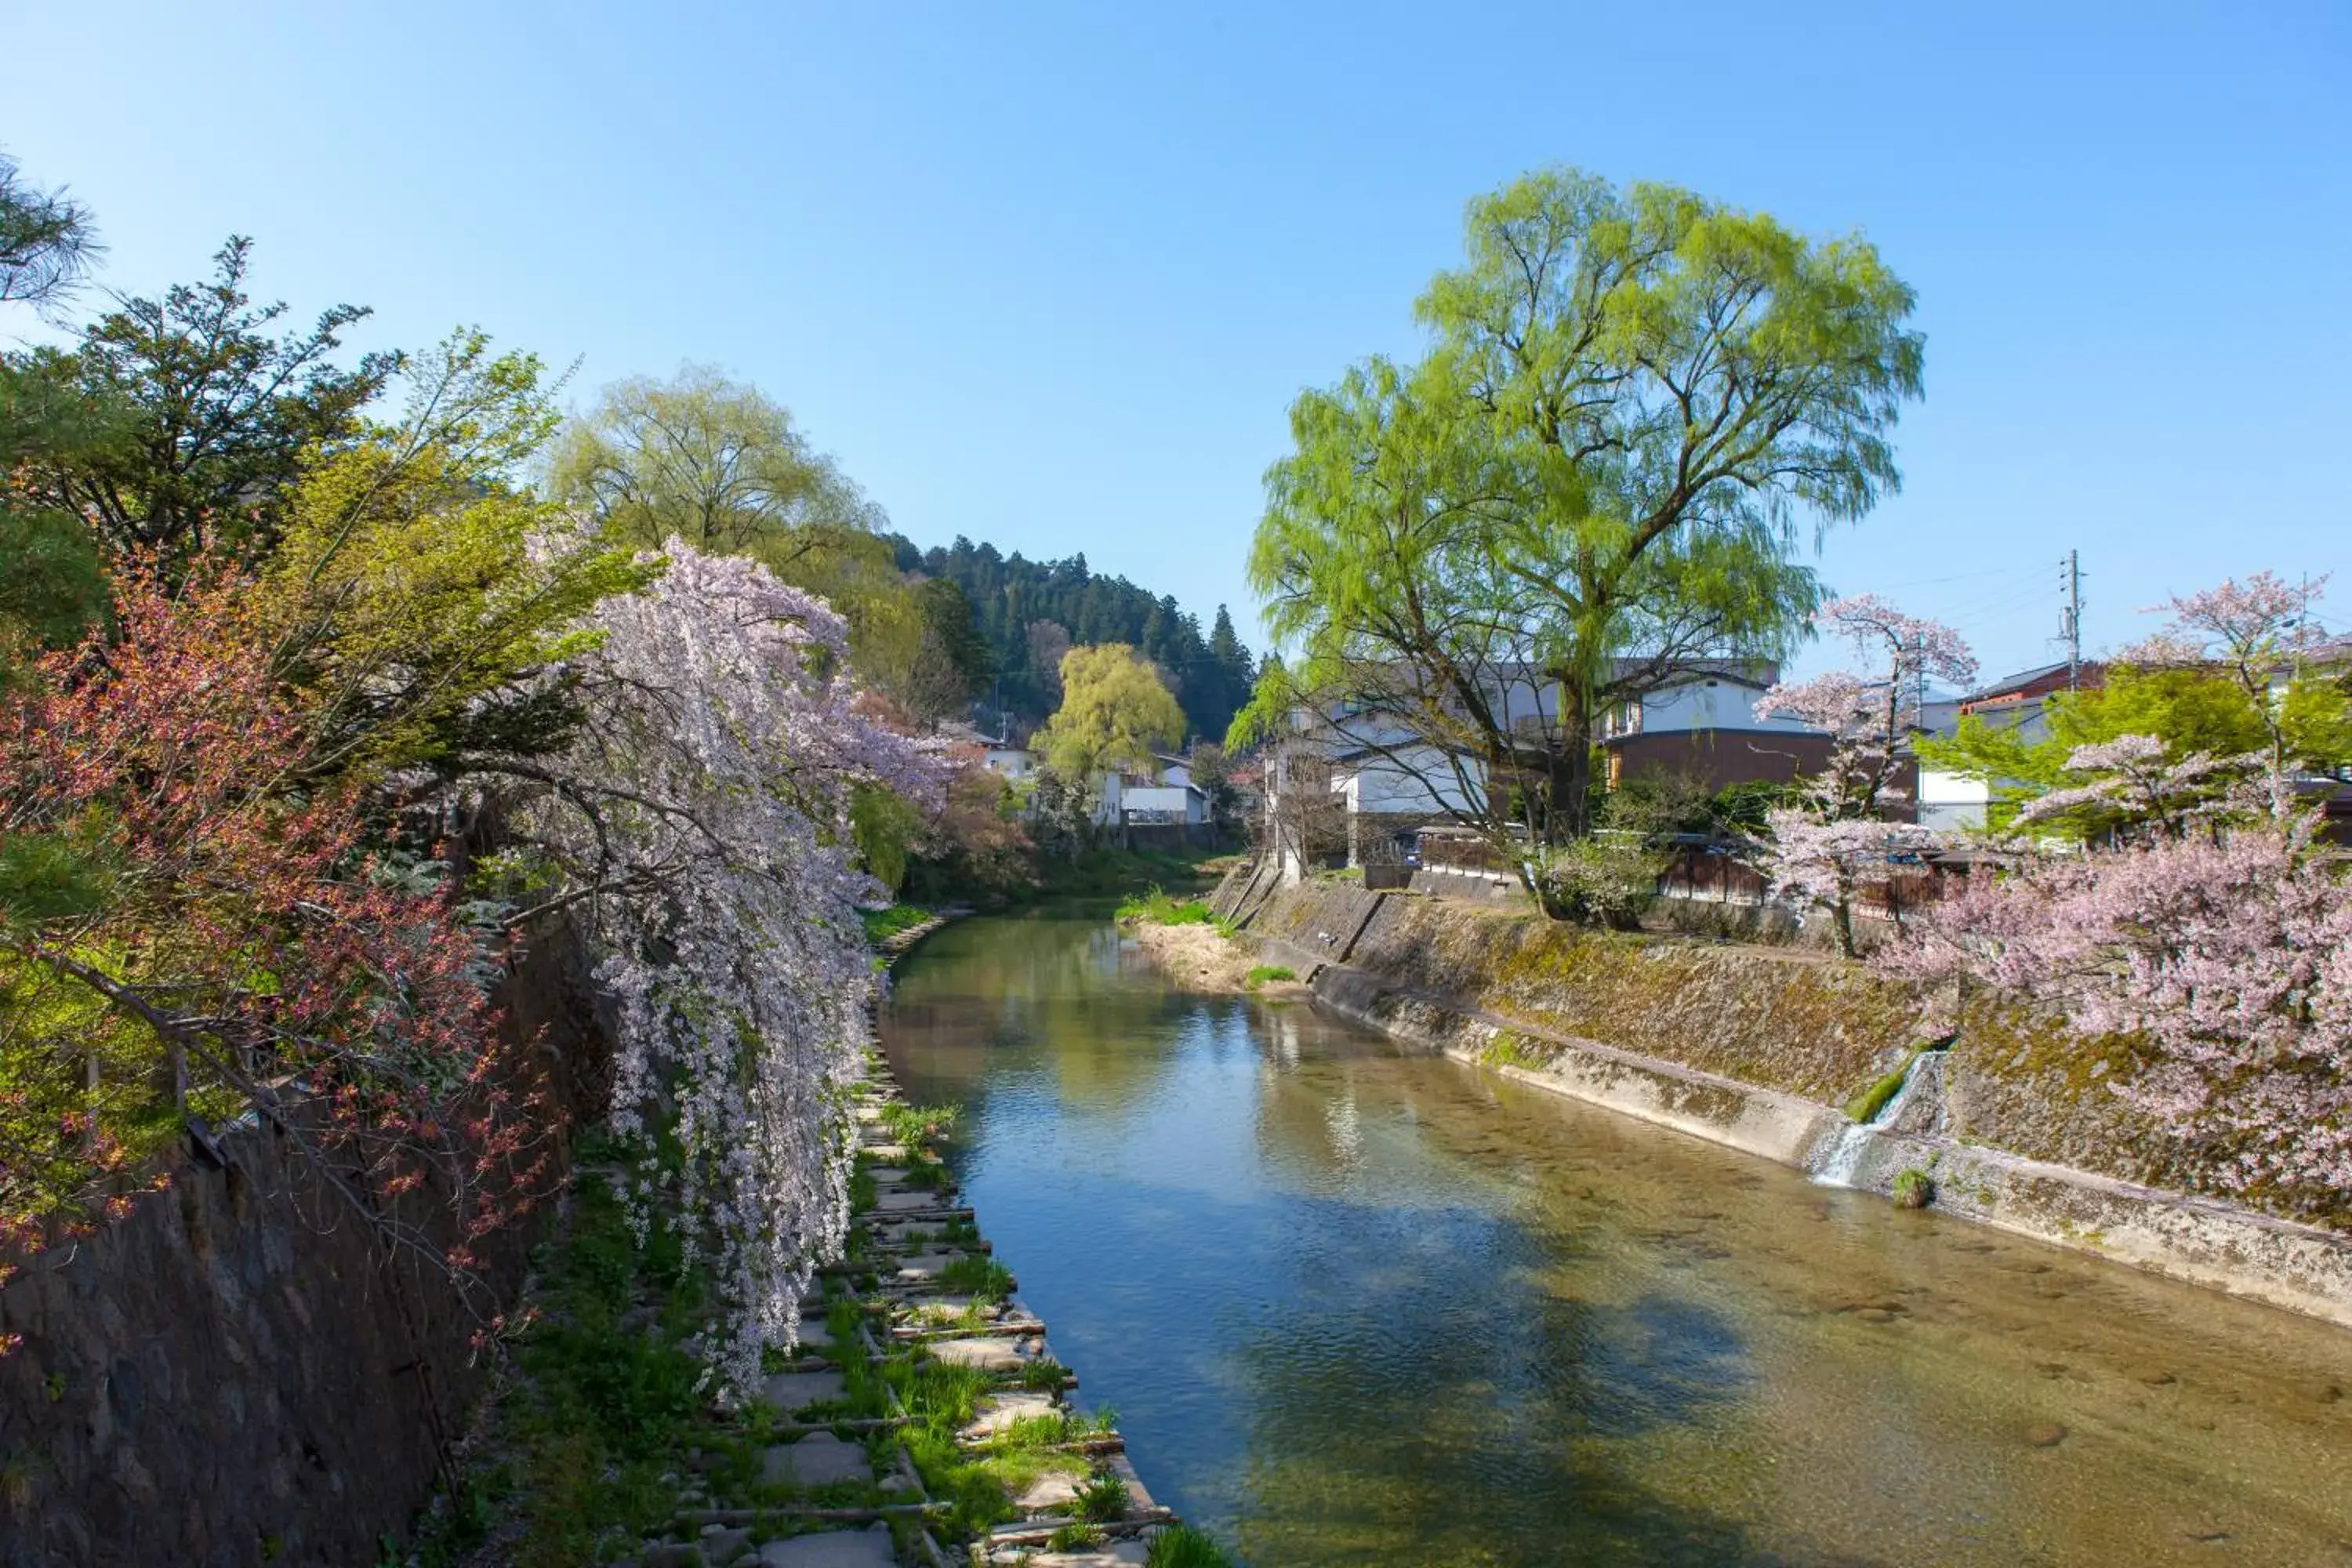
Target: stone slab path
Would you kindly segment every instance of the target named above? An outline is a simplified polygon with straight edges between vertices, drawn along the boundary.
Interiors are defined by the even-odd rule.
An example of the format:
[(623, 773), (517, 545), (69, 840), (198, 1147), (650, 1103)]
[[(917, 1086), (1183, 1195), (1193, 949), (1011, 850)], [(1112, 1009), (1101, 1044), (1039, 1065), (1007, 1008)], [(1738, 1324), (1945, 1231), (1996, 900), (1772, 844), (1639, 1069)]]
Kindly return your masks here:
[[(752, 1410), (717, 1413), (713, 1443), (681, 1486), (676, 1521), (627, 1563), (630, 1568), (1112, 1568), (1144, 1564), (1152, 1535), (1175, 1521), (1149, 1496), (1116, 1431), (1071, 1406), (1076, 1379), (1050, 1354), (1045, 1323), (1013, 1297), (1016, 1282), (980, 1236), (929, 1132), (907, 1114), (898, 1087), (877, 1058), (853, 1095), (861, 1196), (845, 1258), (819, 1271), (818, 1293), (803, 1302), (796, 1354), (772, 1364)], [(924, 1390), (943, 1381), (964, 1402), (950, 1405), (957, 1496), (967, 1498), (976, 1471), (1003, 1488), (1000, 1521), (976, 1533), (954, 1529), (954, 1520), (977, 1518), (933, 1499), (901, 1438), (907, 1428), (939, 1418)], [(886, 956), (913, 944), (928, 925), (884, 943)], [(749, 1443), (753, 1469), (730, 1467)], [(925, 1463), (941, 1465), (936, 1441)]]

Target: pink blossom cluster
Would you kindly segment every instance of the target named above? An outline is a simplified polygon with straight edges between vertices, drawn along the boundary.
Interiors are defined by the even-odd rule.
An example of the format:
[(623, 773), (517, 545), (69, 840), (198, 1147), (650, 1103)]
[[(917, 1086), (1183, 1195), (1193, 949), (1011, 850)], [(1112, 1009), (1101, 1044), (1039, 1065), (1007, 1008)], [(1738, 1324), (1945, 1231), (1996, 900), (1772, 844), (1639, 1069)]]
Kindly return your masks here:
[(2147, 1050), (2146, 1066), (2117, 1090), (2185, 1135), (2222, 1144), (2229, 1184), (2239, 1190), (2286, 1190), (2341, 1200), (2352, 1187), (2352, 897), (2339, 859), (2315, 846), (2308, 821), (2260, 818), (2245, 825), (2167, 837), (2077, 857), (2030, 857), (2004, 874), (1979, 873), (1874, 961), (1893, 974), (1928, 983), (1963, 976), (2057, 1007), (2077, 1031), (2135, 1037)]
[(2164, 630), (2137, 647), (2150, 657), (2134, 662), (2186, 663), (2210, 659), (2227, 663), (2275, 650), (2284, 633), (2321, 599), (2330, 574), (2322, 574), (2298, 584), (2289, 584), (2271, 572), (2260, 570), (2241, 583), (2235, 579), (2149, 607), (2147, 613), (2169, 613), (2171, 619)]
[(1758, 715), (1791, 717), (1832, 737), (1832, 754), (1821, 773), (1806, 781), (1800, 804), (1767, 815), (1771, 841), (1767, 865), (1777, 892), (1833, 911), (1842, 949), (1853, 953), (1852, 901), (1857, 889), (1891, 877), (1893, 865), (1937, 845), (1938, 836), (1910, 825), (1885, 820), (1886, 810), (1908, 794), (1897, 783), (1905, 741), (1916, 716), (1907, 709), (1922, 676), (1958, 680), (1973, 679), (1976, 662), (1958, 633), (1939, 623), (1907, 616), (1870, 595), (1832, 601), (1816, 615), (1816, 624), (1881, 663), (1872, 675), (1836, 670), (1796, 684), (1777, 684), (1757, 703)]
[(1885, 881), (1895, 865), (1941, 845), (1940, 835), (1911, 824), (1874, 817), (1823, 820), (1800, 809), (1780, 808), (1767, 813), (1767, 823), (1774, 842), (1772, 874), (1775, 889), (1819, 904), (1831, 905), (1850, 898), (1860, 888)]
[(2024, 805), (2012, 825), (2022, 829), (2067, 819), (2092, 825), (2105, 820), (2142, 832), (2178, 837), (2195, 823), (2220, 815), (2252, 815), (2266, 803), (2248, 798), (2244, 783), (2263, 763), (2261, 756), (2218, 759), (2201, 751), (2170, 762), (2165, 743), (2154, 736), (2132, 734), (2076, 747), (2067, 755), (2066, 771), (2085, 780), (2050, 791)]
[(883, 891), (851, 862), (848, 804), (856, 784), (881, 784), (928, 807), (943, 784), (939, 763), (860, 712), (845, 672), (845, 625), (825, 604), (743, 558), (706, 555), (673, 538), (663, 574), (642, 591), (604, 601), (593, 618), (601, 640), (580, 674), (593, 699), (591, 720), (566, 771), (573, 782), (543, 801), (544, 828), (603, 880), (588, 919), (622, 1022), (613, 1116), (617, 1131), (644, 1131), (667, 1116), (685, 1160), (673, 1177), (647, 1163), (632, 1194), (640, 1226), (659, 1207), (675, 1212), (690, 1251), (713, 1275), (724, 1321), (705, 1348), (724, 1383), (740, 1392), (756, 1382), (762, 1348), (792, 1345), (814, 1268), (838, 1255), (845, 1237), (852, 1135), (845, 1091), (861, 1074), (877, 983), (858, 911)]
[(1973, 680), (1978, 668), (1972, 651), (1956, 630), (1934, 620), (1908, 616), (1870, 594), (1832, 600), (1815, 613), (1814, 623), (1826, 635), (1846, 640), (1864, 659), (1890, 658), (1890, 678), (1898, 685), (1921, 676), (1964, 684)]

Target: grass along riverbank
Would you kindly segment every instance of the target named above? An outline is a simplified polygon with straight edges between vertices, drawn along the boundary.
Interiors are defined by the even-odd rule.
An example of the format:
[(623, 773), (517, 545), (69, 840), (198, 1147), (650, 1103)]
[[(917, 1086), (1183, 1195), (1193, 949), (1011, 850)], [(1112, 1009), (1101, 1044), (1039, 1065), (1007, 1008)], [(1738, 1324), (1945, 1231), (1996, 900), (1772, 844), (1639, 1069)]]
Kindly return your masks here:
[(1256, 943), (1241, 936), (1232, 921), (1213, 912), (1205, 900), (1177, 899), (1158, 887), (1120, 905), (1115, 917), (1140, 948), (1185, 989), (1209, 993), (1244, 992), (1277, 998), (1308, 994), (1294, 970), (1286, 964), (1259, 963)]

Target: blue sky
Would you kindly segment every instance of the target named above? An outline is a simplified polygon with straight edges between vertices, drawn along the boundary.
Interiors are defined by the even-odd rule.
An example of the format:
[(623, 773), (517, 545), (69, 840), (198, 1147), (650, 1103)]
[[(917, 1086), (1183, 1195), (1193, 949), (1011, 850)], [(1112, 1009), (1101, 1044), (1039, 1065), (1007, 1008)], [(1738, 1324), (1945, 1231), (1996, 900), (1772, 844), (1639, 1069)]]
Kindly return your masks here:
[[(1904, 494), (1829, 539), (1822, 564), (1839, 590), (1874, 589), (1960, 626), (1992, 670), (2051, 658), (2061, 554), (2082, 551), (2094, 647), (2147, 630), (2137, 607), (2233, 574), (2352, 567), (2341, 458), (2352, 448), (2352, 7), (2336, 4), (1893, 6), (867, 5), (47, 5), (0, 0), (0, 145), (94, 205), (112, 249), (106, 282), (136, 292), (196, 275), (227, 232), (257, 237), (257, 289), (309, 312), (339, 299), (376, 307), (365, 343), (419, 344), (466, 321), (601, 380), (709, 361), (766, 387), (924, 544), (963, 533), (1037, 557), (1075, 552), (1199, 610), (1249, 605), (1240, 565), (1291, 397), (1370, 352), (1412, 353), (1411, 299), (1457, 251), (1465, 199), (1545, 163), (1676, 183), (1820, 234), (1863, 230), (1919, 293), (1928, 390), (1901, 431)], [(2352, 570), (2322, 611), (2352, 626)]]

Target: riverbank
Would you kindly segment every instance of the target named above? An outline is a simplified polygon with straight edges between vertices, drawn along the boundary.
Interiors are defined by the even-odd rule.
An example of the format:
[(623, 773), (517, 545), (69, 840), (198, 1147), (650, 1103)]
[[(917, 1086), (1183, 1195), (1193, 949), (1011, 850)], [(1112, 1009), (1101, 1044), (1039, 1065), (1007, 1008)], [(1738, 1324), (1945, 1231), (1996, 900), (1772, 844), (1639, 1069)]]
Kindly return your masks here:
[(1211, 903), (1237, 931), (1238, 960), (1289, 964), (1307, 982), (1317, 1003), (1339, 1016), (1494, 1072), (1806, 1171), (1823, 1182), (1891, 1195), (1901, 1183), (1947, 1214), (2352, 1327), (2352, 1239), (2337, 1229), (2202, 1194), (2192, 1152), (2113, 1095), (2108, 1084), (2133, 1066), (2121, 1042), (2073, 1040), (2011, 1015), (1980, 1008), (1946, 1050), (1922, 1051), (1911, 998), (1860, 971), (1817, 956), (1586, 931), (1509, 911), (1321, 882), (1247, 899), (1245, 879), (1229, 877)]
[(1286, 965), (1261, 963), (1248, 945), (1230, 939), (1214, 925), (1203, 923), (1171, 924), (1149, 919), (1123, 920), (1122, 929), (1148, 956), (1187, 990), (1206, 994), (1251, 994), (1271, 999), (1301, 998), (1311, 994), (1309, 988), (1297, 978), (1297, 972)]

